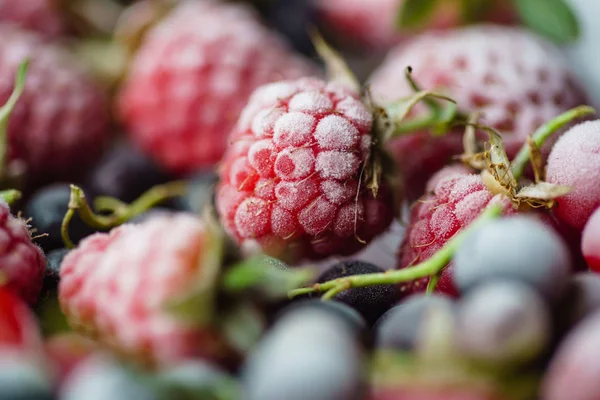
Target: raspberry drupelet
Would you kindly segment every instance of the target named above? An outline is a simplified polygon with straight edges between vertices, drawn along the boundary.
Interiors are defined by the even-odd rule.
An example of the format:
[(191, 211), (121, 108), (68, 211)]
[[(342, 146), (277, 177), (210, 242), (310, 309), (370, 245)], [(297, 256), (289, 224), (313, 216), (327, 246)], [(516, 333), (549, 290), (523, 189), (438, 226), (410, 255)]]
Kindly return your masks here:
[(293, 81), (284, 81), (263, 86), (255, 91), (231, 136), (231, 145), (224, 158), (220, 172), (221, 181), (217, 193), (217, 207), (226, 230), (243, 246), (257, 244), (268, 253), (296, 261), (303, 258), (317, 259), (336, 254), (350, 254), (356, 252), (375, 236), (385, 230), (392, 220), (392, 192), (384, 185), (380, 186), (376, 196), (365, 184), (368, 173), (368, 160), (377, 149), (373, 148), (373, 116), (355, 92), (338, 83), (328, 83), (319, 79), (304, 78)]

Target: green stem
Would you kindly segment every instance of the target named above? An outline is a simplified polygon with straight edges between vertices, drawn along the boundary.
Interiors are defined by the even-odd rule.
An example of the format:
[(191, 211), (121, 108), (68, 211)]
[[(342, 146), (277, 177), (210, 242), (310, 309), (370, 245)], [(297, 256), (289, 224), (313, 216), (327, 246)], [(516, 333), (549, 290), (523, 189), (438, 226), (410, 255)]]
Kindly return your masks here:
[[(405, 70), (405, 78), (413, 91), (416, 92), (421, 92), (422, 90), (416, 82), (412, 77), (412, 67), (408, 66)], [(430, 110), (432, 114), (437, 115), (440, 113), (441, 109), (440, 105), (432, 98), (425, 98), (424, 101)]]
[(437, 274), (433, 276), (432, 275), (428, 283), (426, 290), (426, 294), (433, 294), (438, 283), (440, 278), (440, 274)]
[(363, 287), (375, 285), (396, 284), (433, 276), (439, 274), (451, 260), (457, 250), (468, 234), (482, 224), (501, 215), (503, 208), (499, 205), (493, 205), (487, 209), (466, 229), (457, 234), (439, 251), (427, 260), (416, 265), (408, 268), (380, 273), (357, 275), (331, 280), (323, 283), (316, 284), (310, 287), (296, 289), (289, 292), (288, 296), (292, 298), (300, 295), (317, 292), (325, 292), (323, 300), (330, 299), (344, 290), (352, 288)]
[(74, 248), (75, 246), (69, 236), (68, 227), (72, 218), (74, 215), (75, 211), (73, 208), (69, 208), (66, 213), (63, 219), (61, 226), (61, 234), (63, 242), (66, 248), (70, 250)]
[(8, 140), (7, 133), (9, 120), (12, 112), (22, 93), (25, 86), (25, 80), (27, 71), (29, 64), (29, 60), (24, 60), (19, 66), (16, 75), (14, 89), (11, 95), (5, 104), (0, 109), (0, 176), (4, 177), (6, 173), (5, 168), (6, 168), (8, 149)]
[[(586, 116), (591, 115), (596, 113), (595, 109), (589, 106), (579, 106), (568, 111), (551, 120), (537, 129), (532, 136), (533, 140), (537, 147), (541, 147), (549, 137), (553, 135), (557, 131), (574, 120)], [(511, 167), (514, 177), (518, 180), (522, 175), (530, 157), (529, 147), (526, 142), (521, 148), (512, 162)]]
[(0, 191), (0, 196), (6, 203), (10, 205), (21, 198), (22, 195), (20, 191), (13, 189), (10, 189), (6, 190)]
[(116, 208), (112, 214), (108, 215), (99, 215), (94, 212), (89, 205), (82, 189), (75, 185), (71, 185), (71, 194), (69, 204), (69, 209), (64, 217), (61, 229), (62, 236), (66, 246), (73, 246), (68, 234), (68, 225), (75, 211), (77, 211), (82, 221), (87, 225), (95, 229), (106, 230), (122, 224), (146, 211), (169, 198), (180, 196), (186, 193), (187, 189), (187, 183), (183, 181), (177, 181), (155, 186), (130, 204), (126, 204), (114, 199), (113, 204), (119, 204), (119, 208)]
[(113, 197), (107, 196), (99, 196), (94, 199), (93, 205), (94, 203), (94, 209), (98, 212), (119, 212), (124, 209), (128, 207), (128, 204), (120, 200)]

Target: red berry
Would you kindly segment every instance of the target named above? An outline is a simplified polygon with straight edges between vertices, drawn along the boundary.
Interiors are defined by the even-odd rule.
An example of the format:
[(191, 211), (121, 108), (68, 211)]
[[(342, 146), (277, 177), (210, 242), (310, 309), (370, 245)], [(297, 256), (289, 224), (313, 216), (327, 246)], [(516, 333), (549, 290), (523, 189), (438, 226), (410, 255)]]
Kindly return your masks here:
[(583, 231), (581, 249), (586, 262), (589, 268), (594, 271), (600, 273), (600, 208), (598, 208), (592, 215), (587, 222)]
[(39, 357), (42, 347), (42, 343), (37, 324), (29, 308), (26, 303), (11, 291), (4, 287), (0, 286), (0, 353), (4, 354), (7, 352), (23, 355), (27, 353), (32, 356)]
[[(405, 238), (401, 246), (399, 256), (399, 268), (404, 268), (427, 260), (439, 250), (460, 230), (466, 227), (490, 204), (498, 202), (504, 205), (504, 214), (511, 214), (515, 212), (509, 199), (503, 195), (494, 195), (485, 185), (480, 175), (459, 173), (448, 173), (447, 177), (438, 181), (432, 192), (416, 202), (411, 212)], [(452, 278), (453, 268), (451, 264), (443, 270), (436, 288), (437, 291), (451, 295), (457, 294)], [(402, 290), (412, 292), (420, 292), (426, 289), (429, 278), (425, 278), (402, 285)], [(442, 170), (438, 174), (442, 174), (446, 171)]]
[(169, 305), (193, 292), (205, 277), (205, 260), (210, 259), (210, 253), (218, 250), (214, 248), (214, 236), (200, 219), (184, 214), (152, 217), (139, 225), (124, 225), (114, 229), (109, 234), (97, 233), (85, 239), (63, 259), (60, 272), (59, 297), (61, 307), (71, 325), (94, 337), (121, 353), (143, 362), (164, 365), (192, 357), (217, 357), (222, 349), (211, 328), (202, 326), (169, 311)]
[(55, 0), (28, 0), (24, 1), (6, 0), (0, 0), (0, 22), (4, 24), (10, 23), (18, 26), (24, 29), (35, 31), (46, 37), (54, 38), (65, 32), (64, 22), (59, 12), (59, 2)]
[[(413, 78), (422, 88), (445, 92), (457, 102), (464, 112), (482, 111), (483, 116), (480, 122), (493, 127), (501, 131), (509, 157), (513, 156), (529, 134), (546, 121), (571, 108), (586, 103), (585, 93), (575, 81), (560, 51), (551, 44), (527, 31), (516, 28), (485, 26), (479, 26), (446, 32), (425, 34), (393, 50), (371, 79), (374, 96), (384, 104), (411, 93), (403, 72), (410, 65), (413, 69)], [(418, 198), (428, 177), (447, 163), (451, 157), (462, 152), (462, 128), (441, 138), (422, 132), (400, 138), (390, 143), (390, 148), (405, 177), (405, 184), (410, 198)]]
[(81, 171), (83, 167), (92, 163), (108, 139), (108, 116), (104, 94), (95, 86), (63, 48), (53, 44), (48, 44), (35, 35), (4, 26), (0, 30), (0, 79), (0, 104), (4, 104), (12, 93), (14, 77), (18, 67), (27, 57), (31, 60), (26, 79), (25, 88), (11, 116), (8, 130), (10, 159), (23, 162), (28, 176), (33, 179), (43, 176), (47, 178), (69, 175), (74, 175), (74, 170)]
[(557, 206), (554, 213), (560, 220), (581, 231), (595, 209), (600, 206), (600, 120), (595, 120), (582, 123), (572, 128), (561, 137), (553, 147), (547, 162), (547, 178), (548, 182), (572, 187), (573, 191), (557, 199)]
[(371, 146), (372, 115), (355, 93), (336, 84), (314, 79), (301, 79), (266, 85), (258, 89), (252, 96), (231, 136), (231, 146), (224, 158), (220, 174), (221, 180), (217, 193), (217, 207), (224, 225), (230, 234), (242, 245), (257, 243), (270, 253), (281, 255), (279, 250), (285, 249), (291, 261), (306, 257), (320, 258), (335, 254), (350, 254), (363, 247), (365, 243), (387, 228), (392, 218), (391, 197), (385, 187), (381, 187), (376, 198), (364, 184), (365, 161), (369, 155)]
[(46, 264), (42, 250), (32, 242), (26, 223), (22, 220), (11, 215), (9, 207), (6, 203), (0, 202), (0, 283), (3, 279), (6, 286), (30, 304), (34, 304), (37, 300), (42, 287)]
[(253, 12), (240, 5), (227, 5), (214, 1), (184, 2), (149, 32), (134, 59), (121, 96), (120, 111), (134, 141), (149, 154), (173, 172), (186, 173), (215, 164), (224, 153), (227, 143), (227, 135), (233, 126), (253, 90), (264, 83), (314, 74), (313, 67), (303, 60), (293, 55), (283, 42), (259, 23)]

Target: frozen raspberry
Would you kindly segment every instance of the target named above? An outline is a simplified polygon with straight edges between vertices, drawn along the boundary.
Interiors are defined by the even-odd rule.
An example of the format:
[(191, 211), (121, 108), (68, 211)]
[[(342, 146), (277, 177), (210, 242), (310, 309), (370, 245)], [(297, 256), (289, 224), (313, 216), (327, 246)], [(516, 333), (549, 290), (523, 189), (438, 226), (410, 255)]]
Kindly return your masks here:
[(15, 73), (19, 65), (27, 58), (31, 60), (26, 79), (25, 89), (11, 116), (8, 130), (10, 159), (23, 161), (29, 178), (36, 180), (42, 176), (48, 179), (74, 174), (74, 170), (80, 171), (94, 160), (108, 139), (108, 117), (104, 95), (76, 64), (63, 48), (56, 45), (45, 43), (35, 35), (9, 27), (1, 26), (0, 34), (0, 104), (4, 104), (11, 94)]
[(596, 208), (600, 207), (600, 120), (595, 120), (582, 123), (572, 128), (561, 137), (552, 149), (547, 164), (547, 182), (569, 186), (573, 188), (572, 192), (556, 200), (558, 204), (555, 210), (557, 218), (577, 229), (582, 230), (587, 221)]
[(32, 243), (28, 227), (24, 221), (11, 215), (8, 205), (0, 201), (0, 281), (4, 280), (7, 287), (12, 290), (30, 304), (34, 304), (37, 300), (42, 287), (46, 264), (43, 253), (39, 247)]
[[(490, 204), (498, 202), (504, 205), (505, 214), (515, 213), (510, 201), (505, 195), (494, 195), (485, 185), (480, 175), (473, 174), (449, 173), (447, 177), (440, 180), (431, 192), (415, 203), (411, 211), (408, 228), (399, 253), (399, 268), (403, 268), (420, 263), (428, 259), (444, 246), (458, 231), (467, 226)], [(449, 265), (443, 271), (440, 279), (436, 287), (437, 291), (451, 295), (456, 295), (457, 291), (452, 280), (453, 266)], [(425, 291), (429, 278), (424, 278), (404, 285), (401, 290), (415, 292)]]
[(216, 357), (222, 348), (211, 328), (201, 326), (170, 311), (168, 306), (194, 292), (205, 277), (204, 262), (211, 259), (211, 252), (219, 251), (214, 248), (214, 236), (203, 222), (191, 215), (174, 214), (170, 216), (156, 216), (139, 225), (124, 225), (114, 229), (109, 234), (101, 233), (95, 234), (85, 239), (65, 257), (61, 266), (59, 289), (59, 299), (61, 307), (71, 325), (90, 335), (119, 352), (142, 362), (158, 365), (168, 364), (192, 357)]
[(13, 352), (17, 353), (24, 352), (37, 357), (42, 349), (42, 342), (37, 324), (34, 317), (26, 303), (11, 291), (4, 287), (0, 286), (0, 354), (7, 352)]
[[(384, 49), (400, 41), (408, 36), (408, 32), (401, 32), (396, 28), (397, 14), (405, 0), (314, 0), (319, 19), (325, 29), (330, 30), (339, 38), (373, 49)], [(460, 8), (456, 2), (438, 2), (437, 8), (424, 29), (445, 29), (455, 27), (461, 23)], [(515, 19), (514, 11), (508, 1), (494, 1), (488, 12), (483, 15), (483, 20), (499, 23), (512, 23)]]
[[(571, 108), (586, 103), (586, 95), (570, 73), (566, 61), (558, 49), (548, 42), (523, 29), (492, 26), (476, 26), (452, 31), (424, 34), (406, 45), (394, 49), (371, 79), (373, 95), (384, 104), (411, 93), (403, 72), (410, 65), (413, 69), (413, 78), (422, 88), (447, 92), (465, 112), (481, 111), (483, 115), (479, 123), (491, 126), (501, 131), (508, 155), (512, 157), (530, 134), (546, 121)], [(406, 178), (405, 183), (409, 198), (418, 198), (422, 192), (423, 186), (429, 176), (447, 163), (451, 156), (461, 153), (462, 128), (441, 138), (435, 138), (425, 132), (414, 133), (391, 142), (390, 149)]]
[(369, 155), (371, 143), (372, 114), (361, 102), (355, 93), (337, 84), (307, 78), (265, 85), (254, 92), (231, 137), (232, 144), (224, 158), (220, 174), (221, 180), (217, 193), (217, 205), (223, 224), (231, 235), (243, 245), (258, 242), (269, 254), (285, 248), (288, 258), (295, 260), (302, 257), (320, 258), (335, 254), (351, 254), (388, 227), (391, 221), (391, 197), (383, 186), (376, 199), (364, 185), (365, 161)]
[(14, 24), (24, 29), (35, 31), (46, 37), (54, 38), (64, 33), (65, 29), (64, 22), (59, 11), (59, 2), (55, 0), (30, 0), (22, 1), (8, 0), (0, 0), (0, 22), (5, 24), (8, 23)]
[(583, 231), (581, 246), (582, 253), (589, 268), (594, 271), (600, 273), (600, 208), (598, 208), (592, 215), (587, 222)]
[(250, 10), (240, 5), (227, 5), (208, 0), (193, 2), (184, 2), (156, 26), (149, 31), (133, 61), (128, 79), (121, 94), (120, 111), (123, 120), (128, 127), (133, 140), (165, 167), (176, 173), (188, 173), (203, 167), (210, 166), (219, 161), (225, 150), (229, 133), (253, 90), (264, 83), (314, 74), (313, 67), (304, 60), (294, 55), (280, 39), (261, 25)]

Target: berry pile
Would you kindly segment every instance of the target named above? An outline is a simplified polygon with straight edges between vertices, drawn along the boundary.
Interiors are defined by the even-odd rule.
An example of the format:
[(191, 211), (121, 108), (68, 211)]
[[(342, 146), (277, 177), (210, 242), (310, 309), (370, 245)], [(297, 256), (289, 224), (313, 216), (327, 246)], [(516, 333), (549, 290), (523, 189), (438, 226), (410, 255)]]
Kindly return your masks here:
[(53, 400), (438, 400), (599, 400), (600, 270), (600, 122), (588, 100), (598, 95), (571, 73), (572, 64), (560, 47), (583, 31), (564, 0), (545, 2), (541, 11), (530, 1), (314, 0), (200, 0), (0, 1), (0, 280), (0, 399)]

